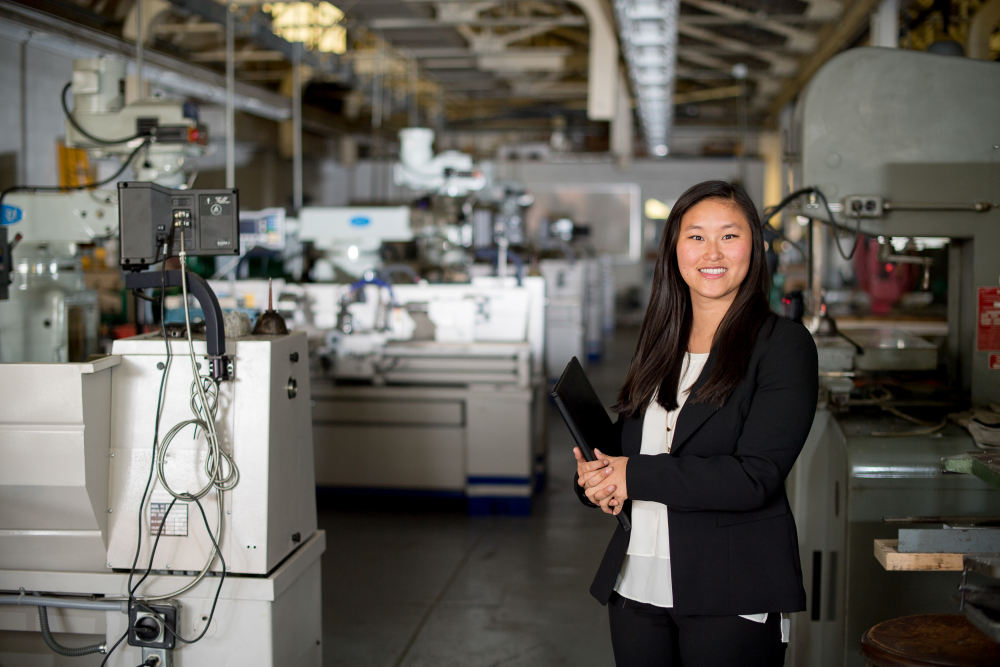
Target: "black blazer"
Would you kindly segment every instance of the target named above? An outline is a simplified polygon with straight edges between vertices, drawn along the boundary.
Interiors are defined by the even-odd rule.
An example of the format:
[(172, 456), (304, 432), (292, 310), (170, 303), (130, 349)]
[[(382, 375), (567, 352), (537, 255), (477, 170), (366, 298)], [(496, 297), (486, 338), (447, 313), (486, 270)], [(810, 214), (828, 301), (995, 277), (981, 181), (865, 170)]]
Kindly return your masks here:
[[(687, 615), (737, 615), (770, 612), (794, 612), (806, 609), (797, 534), (783, 484), (808, 435), (816, 408), (818, 385), (816, 346), (805, 327), (772, 314), (763, 326), (751, 356), (747, 375), (721, 407), (687, 401), (679, 414), (670, 454), (640, 455), (643, 418), (620, 418), (615, 424), (621, 438), (608, 443), (605, 454), (629, 457), (626, 476), (629, 499), (622, 510), (631, 513), (631, 500), (657, 501), (668, 506), (674, 611)], [(616, 582), (629, 542), (629, 534), (617, 527), (590, 590), (593, 596), (606, 605)], [(706, 381), (718, 357), (714, 349), (692, 390), (692, 395)], [(574, 478), (574, 488), (583, 502), (592, 505)]]

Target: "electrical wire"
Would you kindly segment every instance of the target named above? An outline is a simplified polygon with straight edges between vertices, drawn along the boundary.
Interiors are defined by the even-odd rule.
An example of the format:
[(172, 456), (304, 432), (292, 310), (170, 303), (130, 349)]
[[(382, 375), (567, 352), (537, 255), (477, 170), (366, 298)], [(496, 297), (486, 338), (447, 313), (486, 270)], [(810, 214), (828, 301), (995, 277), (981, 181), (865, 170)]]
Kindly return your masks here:
[(25, 191), (30, 192), (40, 191), (45, 192), (61, 192), (90, 189), (100, 187), (108, 184), (116, 180), (121, 176), (132, 161), (141, 150), (152, 143), (152, 138), (147, 138), (141, 143), (140, 143), (124, 161), (119, 169), (111, 176), (103, 180), (85, 184), (72, 186), (32, 186), (28, 185), (14, 186), (8, 188), (0, 192), (0, 207), (2, 207), (3, 201), (9, 193)]
[(819, 188), (813, 188), (814, 192), (822, 202), (827, 214), (832, 230), (834, 243), (840, 256), (846, 261), (850, 261), (855, 254), (860, 243), (861, 237), (861, 221), (860, 212), (855, 211), (857, 222), (856, 221), (855, 238), (854, 243), (849, 254), (845, 254), (841, 246), (837, 232), (838, 226), (834, 219), (833, 215), (826, 197)]
[(107, 146), (118, 145), (129, 142), (147, 135), (138, 132), (130, 137), (112, 140), (99, 138), (91, 134), (80, 126), (70, 111), (66, 101), (66, 94), (72, 86), (72, 82), (68, 82), (64, 87), (61, 94), (60, 99), (63, 111), (67, 119), (75, 129), (87, 139), (96, 143)]
[[(222, 539), (224, 492), (235, 487), (239, 481), (239, 471), (233, 459), (220, 447), (215, 425), (215, 417), (218, 404), (218, 390), (212, 377), (200, 375), (193, 343), (188, 302), (186, 252), (183, 232), (181, 236), (179, 258), (181, 263), (182, 293), (185, 315), (186, 333), (193, 375), (190, 406), (195, 418), (178, 423), (165, 435), (154, 458), (158, 483), (176, 500), (197, 502), (214, 489), (217, 494), (218, 519), (214, 536), (206, 521), (206, 527), (213, 542), (213, 548), (204, 567), (190, 583), (182, 588), (169, 594), (136, 598), (130, 582), (130, 601), (140, 600), (147, 602), (174, 598), (195, 587), (207, 574), (217, 554), (225, 567), (218, 542)], [(175, 491), (167, 484), (165, 470), (166, 455), (173, 438), (190, 424), (205, 431), (209, 449), (205, 464), (208, 483), (196, 493)], [(152, 569), (152, 557), (155, 553), (155, 543), (150, 558), (150, 567), (139, 583), (143, 581)], [(207, 394), (205, 386), (206, 381), (211, 387)], [(209, 393), (213, 400), (208, 402)], [(222, 474), (227, 467), (229, 472)]]
[[(205, 527), (213, 543), (213, 557), (210, 561), (214, 560), (214, 554), (217, 554), (222, 565), (220, 581), (215, 594), (209, 616), (201, 633), (194, 639), (186, 639), (179, 634), (166, 623), (164, 617), (154, 609), (141, 602), (135, 603), (140, 607), (161, 620), (165, 629), (179, 641), (188, 644), (194, 644), (202, 639), (211, 625), (223, 584), (226, 578), (226, 565), (217, 541), (210, 528), (205, 511), (199, 499), (189, 494), (181, 494), (182, 499), (192, 500), (196, 503), (202, 516)], [(176, 496), (168, 508), (161, 523), (159, 532), (162, 533), (162, 528), (165, 523), (166, 517), (178, 498)], [(148, 575), (152, 567), (152, 554), (151, 556), (148, 569), (143, 579)], [(216, 489), (219, 499), (219, 506), (221, 509), (221, 491)], [(219, 525), (221, 529), (221, 510), (220, 508)]]
[[(792, 245), (803, 257), (807, 257), (806, 252), (796, 244), (789, 240), (770, 224), (769, 220), (800, 196), (814, 193), (821, 201), (826, 212), (827, 219), (817, 218), (812, 218), (830, 226), (833, 232), (834, 243), (841, 257), (846, 261), (850, 261), (856, 253), (862, 235), (861, 228), (861, 217), (859, 212), (855, 210), (856, 225), (854, 229), (837, 223), (835, 219), (827, 199), (823, 192), (817, 187), (810, 186), (795, 191), (789, 194), (778, 204), (765, 209), (761, 222), (782, 239)], [(843, 230), (855, 233), (855, 241), (849, 254), (845, 253), (840, 244), (840, 240), (837, 234), (838, 230)]]
[(126, 630), (116, 643), (115, 643), (107, 653), (101, 663), (101, 667), (105, 667), (105, 666), (111, 655), (114, 651), (128, 635), (128, 630)]
[(165, 323), (165, 298), (166, 294), (165, 273), (161, 273), (160, 325), (165, 344), (166, 360), (162, 369), (154, 427), (154, 433), (149, 473), (143, 495), (139, 506), (137, 542), (135, 555), (128, 579), (129, 602), (133, 602), (135, 589), (132, 585), (132, 578), (136, 568), (141, 550), (143, 529), (142, 521), (144, 508), (149, 494), (155, 469), (158, 445), (159, 427), (164, 403), (166, 383), (172, 359), (170, 344), (166, 334)]

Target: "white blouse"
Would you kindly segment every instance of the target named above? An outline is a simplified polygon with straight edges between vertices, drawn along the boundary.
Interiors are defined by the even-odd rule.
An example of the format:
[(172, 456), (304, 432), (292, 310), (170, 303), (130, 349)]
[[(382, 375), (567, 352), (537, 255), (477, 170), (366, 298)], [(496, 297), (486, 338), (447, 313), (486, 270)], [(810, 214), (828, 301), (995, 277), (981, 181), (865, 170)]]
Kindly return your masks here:
[[(628, 548), (614, 588), (622, 597), (660, 607), (672, 608), (673, 602), (670, 557), (670, 544), (667, 506), (653, 501), (632, 500), (631, 528)], [(677, 408), (668, 412), (657, 402), (655, 393), (647, 408), (644, 419), (640, 455), (656, 455), (670, 452), (677, 419), (693, 385), (703, 370), (709, 354), (686, 353), (682, 372), (678, 385)], [(751, 621), (765, 623), (768, 613), (741, 616)], [(788, 622), (784, 617), (781, 624), (782, 641), (788, 642)]]

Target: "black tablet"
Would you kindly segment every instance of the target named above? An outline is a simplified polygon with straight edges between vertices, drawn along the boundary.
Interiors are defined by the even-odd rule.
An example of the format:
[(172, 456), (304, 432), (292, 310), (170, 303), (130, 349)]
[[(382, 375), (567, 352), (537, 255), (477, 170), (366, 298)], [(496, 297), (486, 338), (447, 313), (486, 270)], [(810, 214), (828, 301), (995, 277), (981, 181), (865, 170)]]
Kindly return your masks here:
[[(585, 459), (593, 462), (596, 458), (594, 452), (595, 448), (606, 447), (606, 443), (613, 437), (614, 430), (612, 422), (577, 358), (573, 357), (554, 386), (551, 395), (574, 439), (581, 450)], [(630, 521), (624, 513), (619, 513), (617, 517), (624, 530), (630, 530)]]

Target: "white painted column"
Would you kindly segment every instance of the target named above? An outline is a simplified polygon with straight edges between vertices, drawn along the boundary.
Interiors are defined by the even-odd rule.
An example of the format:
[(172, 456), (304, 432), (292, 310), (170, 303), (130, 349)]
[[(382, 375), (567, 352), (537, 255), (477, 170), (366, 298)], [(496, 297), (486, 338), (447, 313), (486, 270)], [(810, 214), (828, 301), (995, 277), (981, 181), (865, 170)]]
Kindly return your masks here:
[(610, 150), (616, 158), (620, 168), (627, 169), (633, 159), (634, 135), (634, 123), (632, 103), (625, 73), (620, 70), (618, 85), (618, 97), (614, 117), (611, 122)]
[(899, 44), (899, 0), (882, 0), (876, 11), (872, 13), (870, 21), (870, 45), (879, 47), (898, 48)]

